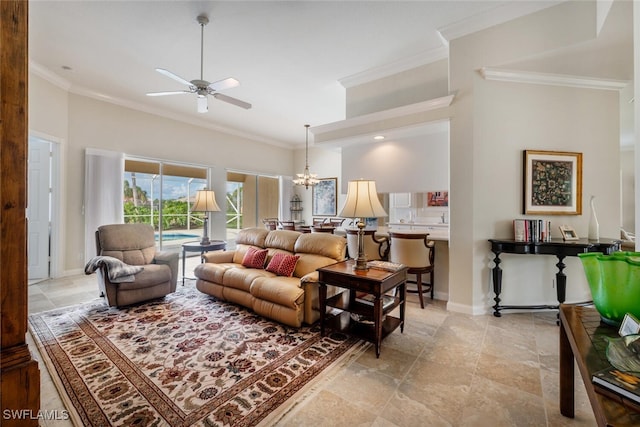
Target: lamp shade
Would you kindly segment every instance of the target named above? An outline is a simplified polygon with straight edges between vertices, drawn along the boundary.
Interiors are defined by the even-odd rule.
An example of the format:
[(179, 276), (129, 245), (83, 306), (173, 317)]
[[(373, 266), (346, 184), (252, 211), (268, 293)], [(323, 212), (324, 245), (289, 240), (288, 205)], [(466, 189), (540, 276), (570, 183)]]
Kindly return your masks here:
[(221, 210), (217, 204), (215, 198), (215, 192), (212, 190), (203, 189), (197, 191), (195, 201), (192, 207), (192, 211), (197, 212), (216, 212)]
[(381, 204), (378, 198), (375, 181), (362, 180), (348, 181), (347, 197), (339, 215), (340, 217), (355, 218), (362, 218), (385, 217), (387, 213)]

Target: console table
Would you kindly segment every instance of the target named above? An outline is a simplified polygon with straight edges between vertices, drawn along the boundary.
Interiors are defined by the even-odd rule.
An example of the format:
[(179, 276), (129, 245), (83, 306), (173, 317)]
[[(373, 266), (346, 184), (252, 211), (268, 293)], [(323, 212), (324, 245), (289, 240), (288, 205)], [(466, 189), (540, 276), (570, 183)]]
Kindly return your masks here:
[(562, 304), (559, 311), (560, 321), (559, 362), (559, 401), (561, 414), (570, 418), (574, 418), (574, 358), (582, 378), (597, 422), (599, 426), (640, 426), (640, 413), (628, 408), (623, 403), (623, 398), (616, 396), (610, 397), (597, 393), (591, 381), (591, 377), (594, 372), (604, 369), (610, 366), (606, 356), (607, 337), (618, 337), (616, 329), (600, 321), (599, 313), (594, 308), (575, 305)]
[(182, 284), (184, 287), (185, 281), (185, 270), (186, 252), (200, 252), (201, 255), (206, 252), (216, 250), (226, 250), (226, 241), (220, 240), (211, 240), (208, 245), (203, 245), (199, 242), (189, 242), (182, 244)]
[[(493, 288), (495, 294), (494, 316), (501, 317), (500, 309), (556, 309), (565, 301), (566, 289), (566, 275), (563, 271), (566, 266), (563, 261), (566, 256), (576, 256), (581, 253), (592, 252), (600, 252), (607, 254), (620, 250), (620, 240), (608, 239), (601, 239), (597, 241), (591, 241), (587, 239), (581, 239), (573, 241), (565, 241), (561, 239), (553, 239), (544, 242), (516, 241), (512, 239), (489, 239), (491, 250), (496, 256), (493, 260), (495, 265), (492, 270)], [(501, 305), (500, 295), (502, 288), (502, 273), (500, 255), (501, 253), (531, 255), (554, 255), (558, 258), (556, 278), (558, 305), (529, 305), (523, 306)]]
[[(381, 342), (384, 337), (400, 326), (402, 332), (404, 327), (406, 294), (407, 266), (395, 272), (384, 271), (379, 269), (359, 270), (354, 270), (355, 260), (348, 260), (317, 269), (319, 276), (319, 301), (321, 336), (325, 336), (326, 306), (337, 308), (343, 312), (334, 318), (334, 329), (340, 330), (349, 328), (349, 317), (344, 323), (342, 314), (353, 314), (366, 316), (373, 319), (374, 325), (350, 328), (352, 332), (367, 340), (375, 343), (376, 357), (379, 357)], [(326, 297), (328, 284), (351, 290), (347, 301), (343, 292), (331, 298)], [(374, 295), (373, 306), (357, 302), (355, 296), (357, 291)], [(383, 307), (383, 296), (390, 291), (397, 288), (393, 303), (387, 307)], [(399, 318), (388, 314), (400, 305)]]

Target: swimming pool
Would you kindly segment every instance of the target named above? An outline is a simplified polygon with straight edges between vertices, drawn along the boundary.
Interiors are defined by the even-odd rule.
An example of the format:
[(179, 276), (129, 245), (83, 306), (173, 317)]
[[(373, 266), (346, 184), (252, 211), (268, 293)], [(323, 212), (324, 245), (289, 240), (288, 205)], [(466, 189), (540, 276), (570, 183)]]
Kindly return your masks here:
[[(183, 233), (179, 232), (166, 232), (164, 233), (163, 234), (163, 241), (170, 241), (188, 239), (196, 239), (200, 237), (200, 235), (196, 234)], [(155, 236), (155, 240), (157, 241), (159, 240), (159, 236), (157, 233)]]

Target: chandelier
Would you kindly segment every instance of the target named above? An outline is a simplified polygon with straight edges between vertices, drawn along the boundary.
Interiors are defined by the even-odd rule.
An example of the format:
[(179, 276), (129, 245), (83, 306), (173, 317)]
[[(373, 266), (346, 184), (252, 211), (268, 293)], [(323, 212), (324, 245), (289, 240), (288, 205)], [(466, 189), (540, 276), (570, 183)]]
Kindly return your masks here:
[(297, 174), (298, 178), (293, 180), (294, 185), (304, 185), (306, 189), (317, 184), (319, 181), (316, 174), (312, 174), (309, 172), (308, 155), (308, 134), (310, 125), (306, 124), (305, 126), (306, 130), (306, 138), (305, 159), (306, 165), (303, 174)]

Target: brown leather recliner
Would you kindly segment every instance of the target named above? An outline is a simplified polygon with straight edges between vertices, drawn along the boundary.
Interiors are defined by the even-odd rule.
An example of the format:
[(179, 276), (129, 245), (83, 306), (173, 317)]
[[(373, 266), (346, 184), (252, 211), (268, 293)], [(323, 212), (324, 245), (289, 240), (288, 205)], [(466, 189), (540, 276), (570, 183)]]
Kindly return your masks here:
[(146, 224), (110, 224), (99, 227), (95, 234), (97, 255), (113, 257), (129, 265), (143, 267), (142, 271), (136, 274), (133, 282), (114, 283), (110, 281), (105, 267), (101, 267), (97, 272), (100, 290), (106, 297), (107, 303), (111, 306), (123, 306), (161, 297), (176, 291), (179, 256), (178, 252), (156, 251), (154, 231), (153, 226)]

